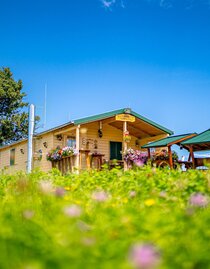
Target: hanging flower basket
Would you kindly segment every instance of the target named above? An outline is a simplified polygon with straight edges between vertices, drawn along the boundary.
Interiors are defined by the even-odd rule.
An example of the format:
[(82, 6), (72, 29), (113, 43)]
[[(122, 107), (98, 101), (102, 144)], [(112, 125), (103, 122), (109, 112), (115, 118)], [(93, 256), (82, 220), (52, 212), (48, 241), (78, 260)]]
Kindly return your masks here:
[(124, 137), (124, 142), (129, 143), (130, 143), (131, 139), (131, 136), (129, 135), (125, 136)]
[(125, 141), (123, 142), (130, 143), (131, 139), (131, 136), (130, 136), (128, 131), (127, 130), (124, 134), (123, 140)]

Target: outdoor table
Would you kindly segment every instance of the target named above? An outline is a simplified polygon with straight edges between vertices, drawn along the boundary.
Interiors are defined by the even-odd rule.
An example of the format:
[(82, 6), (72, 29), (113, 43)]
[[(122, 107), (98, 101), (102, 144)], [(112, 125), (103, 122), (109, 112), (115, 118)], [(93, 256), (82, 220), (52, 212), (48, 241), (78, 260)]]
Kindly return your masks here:
[(91, 169), (92, 167), (93, 161), (96, 160), (97, 168), (99, 170), (101, 170), (102, 162), (103, 164), (102, 157), (105, 156), (104, 154), (94, 153), (91, 155)]

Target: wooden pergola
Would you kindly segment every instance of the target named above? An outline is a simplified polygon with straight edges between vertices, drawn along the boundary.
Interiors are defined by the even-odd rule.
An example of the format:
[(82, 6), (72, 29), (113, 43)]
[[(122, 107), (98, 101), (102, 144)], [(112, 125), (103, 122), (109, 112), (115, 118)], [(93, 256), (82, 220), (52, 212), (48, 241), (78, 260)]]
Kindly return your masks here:
[(181, 143), (181, 146), (186, 147), (189, 149), (190, 153), (189, 159), (191, 156), (192, 160), (193, 168), (195, 168), (199, 166), (203, 166), (206, 160), (206, 162), (210, 162), (210, 158), (195, 158), (194, 153), (194, 152), (199, 151), (206, 151), (210, 150), (210, 129), (207, 130), (201, 133), (196, 136), (186, 140)]
[(198, 134), (195, 133), (191, 133), (189, 134), (185, 134), (181, 135), (171, 136), (168, 137), (154, 142), (148, 143), (145, 145), (141, 147), (148, 150), (148, 157), (150, 160), (151, 156), (151, 148), (168, 148), (168, 152), (169, 160), (168, 160), (170, 168), (172, 169), (173, 167), (173, 163), (172, 152), (171, 147), (175, 144), (180, 146), (180, 145), (184, 148), (188, 150), (188, 147), (182, 144), (184, 141), (194, 137)]

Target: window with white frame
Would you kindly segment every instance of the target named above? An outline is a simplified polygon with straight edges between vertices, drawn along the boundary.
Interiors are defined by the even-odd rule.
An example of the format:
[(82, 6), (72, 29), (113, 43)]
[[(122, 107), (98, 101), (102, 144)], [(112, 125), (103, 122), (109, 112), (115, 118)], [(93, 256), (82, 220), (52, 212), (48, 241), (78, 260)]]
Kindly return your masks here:
[(73, 136), (68, 136), (67, 139), (67, 146), (69, 147), (76, 148), (76, 138)]

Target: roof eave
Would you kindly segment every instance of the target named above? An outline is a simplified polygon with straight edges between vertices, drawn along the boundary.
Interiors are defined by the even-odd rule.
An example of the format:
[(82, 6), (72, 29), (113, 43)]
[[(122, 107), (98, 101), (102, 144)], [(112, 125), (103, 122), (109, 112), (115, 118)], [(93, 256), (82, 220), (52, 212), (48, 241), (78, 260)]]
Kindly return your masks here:
[(131, 114), (136, 117), (147, 123), (160, 130), (170, 135), (174, 134), (174, 132), (173, 131), (166, 128), (148, 119), (133, 111), (131, 111)]

